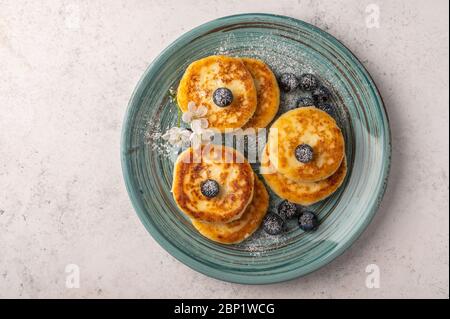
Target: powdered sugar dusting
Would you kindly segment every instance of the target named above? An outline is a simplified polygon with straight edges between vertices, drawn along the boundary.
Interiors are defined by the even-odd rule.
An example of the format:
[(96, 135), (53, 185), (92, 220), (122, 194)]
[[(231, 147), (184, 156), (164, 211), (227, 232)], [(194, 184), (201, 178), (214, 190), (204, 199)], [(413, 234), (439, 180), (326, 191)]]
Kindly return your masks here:
[(170, 160), (170, 161), (174, 163), (179, 152), (180, 148), (172, 145), (168, 142), (164, 141), (162, 137), (166, 130), (161, 130), (160, 123), (154, 122), (156, 121), (149, 120), (145, 129), (144, 138), (145, 144), (149, 147), (152, 152), (156, 152), (158, 155)]
[[(231, 34), (223, 39), (221, 44), (214, 54), (219, 54), (235, 56), (244, 56), (257, 58), (262, 60), (269, 65), (272, 70), (277, 77), (284, 73), (294, 73), (299, 79), (302, 74), (307, 73), (315, 74), (317, 67), (307, 63), (310, 59), (306, 57), (306, 53), (300, 51), (295, 47), (297, 44), (286, 42), (280, 43), (279, 38), (271, 35), (255, 35), (250, 42), (253, 43), (243, 49), (236, 46), (235, 36)], [(295, 107), (297, 103), (298, 98), (302, 96), (307, 97), (311, 97), (310, 92), (302, 92), (298, 89), (281, 95), (279, 115)]]
[[(208, 54), (224, 55), (242, 57), (251, 57), (260, 59), (270, 66), (277, 78), (283, 73), (292, 73), (299, 77), (306, 72), (314, 75), (327, 87), (336, 95), (338, 87), (343, 87), (334, 70), (321, 64), (316, 65), (318, 59), (310, 57), (311, 53), (308, 49), (300, 50), (297, 46), (302, 45), (293, 41), (281, 41), (279, 36), (270, 34), (260, 35), (256, 33), (252, 36), (246, 35), (249, 39), (244, 48), (241, 45), (242, 41), (237, 39), (238, 35), (229, 32), (223, 39), (217, 49)], [(236, 249), (248, 252), (255, 260), (269, 254), (269, 252), (285, 245), (296, 237), (298, 226), (298, 221), (294, 218), (287, 222), (287, 231), (280, 235), (269, 235), (261, 227), (247, 239), (236, 245)], [(152, 119), (148, 123), (145, 135), (146, 144), (154, 151), (174, 162), (181, 150), (163, 141), (161, 136), (169, 128), (161, 128), (159, 120)], [(311, 93), (297, 89), (290, 92), (281, 94), (279, 115), (297, 106), (297, 102), (300, 97), (306, 97), (311, 98)], [(343, 106), (349, 97), (345, 95), (333, 100), (340, 120), (342, 116), (347, 120), (346, 112)], [(277, 207), (281, 200), (267, 188), (270, 194), (270, 206), (267, 213), (276, 212)], [(165, 106), (171, 108), (169, 116), (174, 117), (173, 112), (177, 112), (177, 105), (172, 101)], [(255, 172), (259, 172), (258, 165), (254, 165)], [(256, 141), (249, 139), (247, 143), (252, 144)]]

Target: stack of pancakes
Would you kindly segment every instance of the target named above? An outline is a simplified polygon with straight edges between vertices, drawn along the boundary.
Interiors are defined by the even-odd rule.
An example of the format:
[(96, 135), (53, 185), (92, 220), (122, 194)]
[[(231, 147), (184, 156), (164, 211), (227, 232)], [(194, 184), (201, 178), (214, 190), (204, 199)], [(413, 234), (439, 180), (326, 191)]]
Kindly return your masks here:
[[(269, 196), (264, 185), (255, 174), (244, 156), (232, 148), (215, 145), (204, 145), (199, 149), (189, 148), (179, 156), (175, 165), (172, 192), (177, 205), (191, 219), (194, 226), (201, 234), (210, 239), (222, 243), (229, 244), (241, 242), (253, 233), (260, 225), (269, 207)], [(261, 60), (250, 58), (243, 58), (214, 55), (195, 61), (188, 66), (179, 84), (177, 94), (177, 102), (183, 112), (188, 111), (188, 104), (193, 102), (198, 106), (204, 106), (208, 109), (205, 117), (208, 121), (209, 128), (214, 128), (220, 132), (233, 131), (237, 129), (264, 128), (272, 121), (278, 111), (280, 99), (279, 87), (275, 76), (269, 67)], [(213, 92), (223, 88), (228, 89), (232, 95), (232, 102), (225, 107), (216, 105)], [(217, 182), (219, 190), (218, 195), (211, 197), (205, 196), (201, 191), (202, 183), (210, 180)]]
[[(196, 149), (190, 148), (180, 154), (175, 164), (172, 190), (175, 201), (178, 206), (185, 214), (191, 218), (194, 226), (201, 234), (210, 239), (221, 243), (228, 244), (241, 242), (253, 233), (260, 225), (267, 211), (269, 203), (269, 196), (264, 185), (255, 174), (244, 156), (232, 148), (218, 145), (205, 145)], [(214, 180), (219, 186), (218, 194), (213, 197), (206, 197), (201, 190), (202, 183), (209, 180)]]
[[(268, 186), (280, 197), (301, 205), (311, 205), (329, 196), (336, 191), (343, 182), (347, 171), (347, 165), (344, 147), (344, 139), (341, 131), (333, 118), (325, 112), (313, 107), (304, 107), (292, 110), (281, 115), (273, 124), (270, 129), (267, 144), (264, 149), (261, 160), (262, 174)], [(313, 149), (312, 159), (306, 163), (300, 161), (296, 156), (297, 146), (306, 144)]]
[[(264, 128), (273, 120), (279, 108), (280, 94), (276, 78), (271, 70), (263, 61), (251, 58), (241, 58), (215, 55), (198, 60), (190, 64), (184, 74), (179, 84), (177, 94), (177, 102), (183, 112), (187, 112), (189, 103), (194, 102), (197, 106), (204, 105), (208, 110), (206, 117), (210, 128), (214, 128), (223, 133), (226, 129), (233, 130), (241, 128)], [(213, 100), (213, 93), (220, 88), (227, 88), (232, 92), (233, 98), (231, 105), (224, 107), (217, 106)]]
[[(180, 154), (175, 164), (172, 191), (176, 204), (192, 221), (193, 226), (204, 236), (219, 243), (230, 244), (241, 242), (258, 229), (267, 211), (269, 204), (269, 196), (264, 185), (255, 174), (244, 156), (232, 148), (219, 145), (203, 145), (197, 149), (189, 148)], [(326, 113), (313, 107), (294, 109), (282, 115), (272, 125), (261, 161), (262, 173), (267, 185), (279, 196), (292, 202), (304, 205), (309, 205), (328, 197), (342, 184), (347, 170), (342, 133), (333, 118)], [(271, 123), (278, 111), (280, 99), (280, 93), (276, 77), (265, 63), (257, 59), (220, 56), (210, 56), (194, 62), (189, 65), (179, 84), (176, 101), (183, 112), (188, 111), (188, 104), (193, 102), (198, 106), (204, 106), (207, 110), (205, 117), (208, 121), (209, 127), (224, 133), (228, 130), (265, 128)], [(296, 147), (305, 143), (313, 150), (314, 155), (307, 163), (301, 162), (296, 158)], [(218, 103), (215, 93), (225, 90), (228, 98), (227, 103)], [(208, 188), (203, 187), (208, 182)]]

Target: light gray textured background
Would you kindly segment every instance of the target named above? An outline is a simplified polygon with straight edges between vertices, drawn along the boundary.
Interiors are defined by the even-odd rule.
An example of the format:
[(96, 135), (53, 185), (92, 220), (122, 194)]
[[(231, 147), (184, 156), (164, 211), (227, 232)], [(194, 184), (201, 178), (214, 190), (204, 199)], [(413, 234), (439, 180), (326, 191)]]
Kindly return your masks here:
[[(267, 297), (312, 298), (449, 297), (449, 87), (448, 4), (446, 0), (424, 1), (242, 1), (143, 1), (116, 0), (70, 1), (0, 1), (0, 297), (138, 297)], [(244, 12), (264, 12), (288, 15), (310, 22), (330, 32), (345, 44), (363, 61), (381, 90), (390, 117), (393, 136), (392, 170), (386, 196), (379, 212), (365, 233), (348, 251), (326, 267), (306, 277), (280, 284), (264, 286), (249, 286), (226, 283), (206, 277), (186, 267), (167, 254), (148, 234), (134, 212), (124, 186), (119, 159), (120, 129), (127, 103), (133, 88), (148, 65), (163, 48), (189, 29), (214, 18)], [(375, 262), (381, 270), (381, 286), (378, 290), (365, 288), (366, 266)], [(81, 287), (67, 290), (65, 266), (71, 262), (80, 266)], [(380, 7), (380, 28), (366, 28), (366, 6), (373, 2)]]

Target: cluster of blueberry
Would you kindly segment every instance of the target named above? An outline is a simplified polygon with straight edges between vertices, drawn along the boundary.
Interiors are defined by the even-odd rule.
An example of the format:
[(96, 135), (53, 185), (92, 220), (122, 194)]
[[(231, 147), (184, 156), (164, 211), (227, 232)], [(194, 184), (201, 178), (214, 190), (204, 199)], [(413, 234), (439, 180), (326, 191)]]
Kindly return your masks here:
[(311, 231), (316, 230), (319, 225), (318, 219), (315, 213), (307, 210), (300, 206), (294, 203), (284, 200), (279, 205), (276, 213), (268, 213), (265, 217), (263, 221), (263, 228), (265, 232), (271, 235), (277, 235), (281, 233), (286, 230), (286, 221), (290, 219), (298, 217), (298, 223), (300, 228), (304, 231)]
[(335, 115), (335, 110), (331, 102), (332, 95), (329, 89), (320, 83), (320, 81), (312, 74), (303, 74), (299, 77), (292, 73), (282, 73), (278, 80), (280, 88), (284, 92), (291, 92), (298, 88), (307, 92), (311, 92), (311, 97), (301, 96), (296, 102), (296, 107), (315, 106), (333, 116)]

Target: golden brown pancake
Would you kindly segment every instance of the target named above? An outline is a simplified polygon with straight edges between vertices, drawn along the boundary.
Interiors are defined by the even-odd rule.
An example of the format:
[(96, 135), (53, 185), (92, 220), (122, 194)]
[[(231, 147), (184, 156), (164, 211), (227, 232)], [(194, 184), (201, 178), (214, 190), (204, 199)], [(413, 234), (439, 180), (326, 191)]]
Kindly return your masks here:
[(271, 166), (267, 144), (264, 149), (261, 161), (261, 173), (267, 184), (278, 196), (282, 198), (298, 204), (308, 206), (320, 201), (332, 195), (342, 184), (345, 178), (347, 171), (347, 165), (345, 157), (337, 171), (331, 176), (323, 180), (316, 182), (296, 182), (277, 172), (273, 166)]
[(214, 241), (226, 244), (233, 244), (238, 243), (246, 239), (258, 229), (267, 211), (269, 204), (269, 196), (263, 183), (255, 176), (255, 186), (253, 199), (245, 211), (241, 218), (238, 219), (229, 223), (209, 223), (193, 219), (192, 222), (195, 228), (204, 236)]
[[(197, 106), (204, 105), (208, 110), (206, 117), (209, 123), (209, 128), (214, 128), (222, 132), (227, 128), (232, 129), (238, 129), (248, 122), (255, 112), (257, 104), (257, 97), (256, 90), (252, 76), (245, 66), (241, 59), (227, 56), (210, 56), (193, 62), (189, 65), (182, 78), (178, 87), (177, 98), (178, 104), (183, 112), (187, 111), (189, 102), (194, 102)], [(233, 93), (233, 101), (230, 106), (222, 107), (217, 106), (213, 101), (213, 92), (219, 88), (228, 88)]]
[[(311, 182), (323, 180), (334, 174), (340, 166), (344, 156), (344, 139), (341, 131), (332, 117), (325, 112), (314, 107), (304, 107), (289, 111), (280, 116), (270, 128), (268, 140), (270, 160), (278, 172), (293, 180), (301, 182)], [(313, 148), (314, 156), (311, 162), (307, 163), (300, 162), (295, 156), (295, 150), (297, 146), (302, 144), (308, 144)]]
[(244, 125), (244, 128), (265, 128), (273, 119), (278, 112), (280, 100), (280, 94), (277, 80), (271, 69), (261, 60), (250, 58), (242, 58), (246, 68), (249, 70), (252, 76), (256, 87), (257, 95), (257, 105), (255, 113), (251, 119)]
[[(175, 201), (180, 209), (191, 218), (197, 219), (208, 222), (230, 222), (240, 218), (251, 201), (253, 196), (254, 184), (254, 173), (249, 163), (245, 160), (244, 156), (232, 148), (213, 145), (204, 145), (196, 150), (190, 148), (180, 154), (175, 164), (172, 190)], [(220, 192), (216, 197), (210, 198), (203, 195), (201, 191), (201, 184), (208, 179), (213, 179), (220, 185)]]

